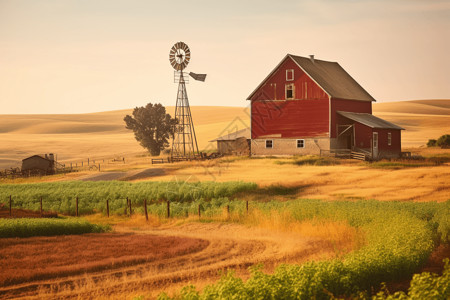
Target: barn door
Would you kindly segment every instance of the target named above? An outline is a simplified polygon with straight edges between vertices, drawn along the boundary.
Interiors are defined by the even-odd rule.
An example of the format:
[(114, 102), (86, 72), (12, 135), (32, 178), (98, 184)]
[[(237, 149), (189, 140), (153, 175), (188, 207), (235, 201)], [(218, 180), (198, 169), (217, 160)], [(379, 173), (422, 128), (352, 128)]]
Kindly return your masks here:
[(373, 158), (376, 159), (378, 158), (378, 132), (373, 132)]

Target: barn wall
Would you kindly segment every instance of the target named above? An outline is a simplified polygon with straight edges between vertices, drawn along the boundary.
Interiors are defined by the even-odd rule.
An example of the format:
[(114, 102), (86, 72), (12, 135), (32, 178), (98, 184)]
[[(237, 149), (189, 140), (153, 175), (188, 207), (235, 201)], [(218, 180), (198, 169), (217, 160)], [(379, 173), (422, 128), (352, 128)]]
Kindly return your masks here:
[(372, 114), (372, 102), (368, 101), (345, 100), (343, 99), (331, 99), (331, 138), (337, 138), (336, 126), (341, 119), (338, 117), (340, 117), (337, 113), (337, 111), (341, 111), (361, 113), (367, 113)]
[(43, 158), (37, 157), (32, 157), (22, 161), (22, 171), (25, 171), (34, 169), (47, 170), (51, 170), (50, 161), (47, 160)]
[[(373, 132), (378, 132), (378, 140), (379, 154), (379, 158), (386, 158), (399, 157), (401, 153), (401, 130), (389, 129), (373, 129)], [(388, 135), (389, 131), (392, 135), (392, 143), (389, 147), (388, 142)]]
[(362, 124), (355, 122), (355, 147), (369, 151), (371, 151), (372, 145), (372, 136), (373, 132), (371, 128)]
[(282, 138), (323, 137), (328, 135), (329, 128), (328, 117), (329, 116), (328, 99), (323, 100), (299, 100), (277, 101), (252, 101), (251, 105), (251, 117), (252, 139), (256, 139), (270, 135), (277, 135)]
[(321, 150), (330, 150), (330, 140), (327, 138), (305, 138), (305, 148), (297, 148), (297, 139), (287, 139), (273, 138), (273, 148), (266, 149), (266, 139), (252, 139), (251, 144), (251, 155), (254, 156), (287, 155), (319, 155)]
[[(294, 100), (317, 99), (328, 99), (328, 95), (305, 73), (298, 66), (292, 59), (288, 57), (272, 75), (265, 82), (255, 93), (251, 99), (252, 100), (286, 100), (285, 93), (285, 85), (293, 83), (295, 87), (294, 91)], [(286, 78), (286, 70), (290, 69), (294, 70), (294, 77), (292, 81), (288, 81)]]

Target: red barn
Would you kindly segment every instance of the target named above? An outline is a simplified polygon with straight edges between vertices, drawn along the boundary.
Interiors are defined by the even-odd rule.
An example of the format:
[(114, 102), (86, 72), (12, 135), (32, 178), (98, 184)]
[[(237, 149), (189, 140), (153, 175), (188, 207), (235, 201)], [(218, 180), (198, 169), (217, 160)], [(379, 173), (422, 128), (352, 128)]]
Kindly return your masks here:
[(308, 58), (288, 54), (248, 97), (251, 102), (251, 155), (274, 155), (319, 154), (327, 151), (336, 152), (343, 150), (363, 153), (374, 159), (386, 157), (398, 157), (401, 153), (401, 132), (402, 128), (372, 115), (372, 102), (376, 100), (356, 82), (337, 62), (331, 62), (315, 59), (313, 55)]

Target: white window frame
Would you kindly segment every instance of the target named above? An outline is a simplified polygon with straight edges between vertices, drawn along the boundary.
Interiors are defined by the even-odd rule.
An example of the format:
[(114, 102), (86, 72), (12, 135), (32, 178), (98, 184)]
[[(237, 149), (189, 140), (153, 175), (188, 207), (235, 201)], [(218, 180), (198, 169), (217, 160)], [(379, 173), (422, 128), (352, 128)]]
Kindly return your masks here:
[[(297, 139), (296, 142), (297, 149), (298, 147), (300, 149), (301, 148), (305, 148), (305, 140), (303, 139)], [(299, 141), (302, 141), (302, 146), (300, 147), (299, 146)]]
[[(378, 132), (373, 132), (373, 147), (374, 149), (378, 149), (379, 136)], [(375, 136), (377, 137), (375, 140)]]
[[(286, 72), (286, 81), (294, 81), (294, 69), (287, 69)], [(290, 75), (292, 76), (289, 76)]]
[[(266, 141), (265, 139), (265, 148), (268, 149), (273, 149), (273, 140), (271, 140), (267, 139)], [(271, 147), (268, 147), (268, 143), (270, 140), (271, 144)]]
[(392, 144), (392, 136), (391, 132), (388, 132), (387, 139), (388, 145), (391, 146)]
[[(295, 85), (292, 83), (288, 84), (286, 84), (285, 87), (285, 98), (286, 100), (290, 100), (295, 99)], [(289, 98), (287, 97), (288, 87), (292, 87), (292, 97)]]

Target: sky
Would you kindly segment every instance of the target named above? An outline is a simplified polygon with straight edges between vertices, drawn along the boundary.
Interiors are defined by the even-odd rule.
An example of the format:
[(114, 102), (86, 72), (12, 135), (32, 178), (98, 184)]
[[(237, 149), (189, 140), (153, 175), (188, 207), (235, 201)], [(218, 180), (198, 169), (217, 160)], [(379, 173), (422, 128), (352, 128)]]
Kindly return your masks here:
[(0, 114), (85, 113), (131, 108), (144, 105), (149, 102), (174, 106), (177, 92), (173, 69), (169, 62), (169, 50), (175, 42), (184, 41), (191, 49), (191, 61), (185, 71), (208, 74), (205, 83), (190, 80), (187, 91), (191, 105), (235, 106), (248, 106), (247, 97), (288, 53), (301, 56), (315, 55), (317, 59), (336, 61), (379, 102), (424, 99), (450, 99), (450, 0), (229, 0), (225, 1), (199, 0), (182, 1), (120, 0), (0, 0)]

